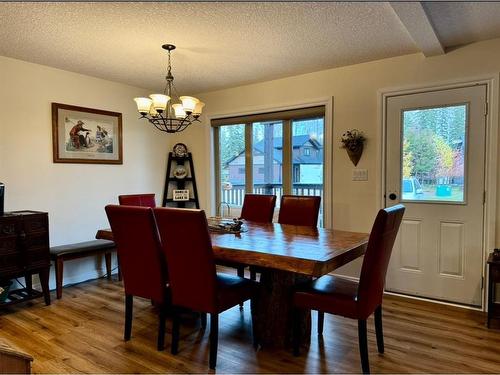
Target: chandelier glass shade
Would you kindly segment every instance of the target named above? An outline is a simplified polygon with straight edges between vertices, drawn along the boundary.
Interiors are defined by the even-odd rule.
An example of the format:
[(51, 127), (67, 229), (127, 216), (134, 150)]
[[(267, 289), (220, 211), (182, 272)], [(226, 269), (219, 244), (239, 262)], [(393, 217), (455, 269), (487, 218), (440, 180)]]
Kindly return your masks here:
[(171, 53), (176, 47), (171, 44), (166, 44), (161, 47), (168, 51), (168, 63), (166, 79), (166, 85), (163, 94), (151, 94), (149, 98), (143, 97), (139, 97), (134, 99), (137, 105), (137, 108), (142, 118), (146, 119), (159, 130), (169, 133), (181, 132), (194, 122), (199, 122), (199, 117), (205, 104), (195, 97), (189, 96), (182, 96), (178, 97), (173, 82), (174, 78), (171, 71)]

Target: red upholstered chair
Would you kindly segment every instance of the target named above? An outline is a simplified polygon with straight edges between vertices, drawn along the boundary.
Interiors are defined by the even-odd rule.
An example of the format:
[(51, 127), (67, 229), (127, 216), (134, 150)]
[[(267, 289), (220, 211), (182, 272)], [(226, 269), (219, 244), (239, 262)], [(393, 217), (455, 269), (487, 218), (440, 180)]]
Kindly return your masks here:
[[(281, 224), (285, 224), (316, 227), (317, 225), (321, 197), (317, 196), (305, 196), (283, 195), (281, 199), (278, 221)], [(256, 280), (256, 274), (260, 270), (255, 267), (250, 267), (250, 277), (252, 280)]]
[[(293, 300), (294, 306), (298, 309), (312, 309), (358, 320), (359, 346), (363, 373), (369, 373), (369, 368), (366, 319), (375, 312), (375, 326), (377, 341), (378, 352), (383, 354), (384, 350), (382, 323), (382, 300), (386, 274), (394, 242), (400, 226), (405, 209), (404, 205), (397, 205), (379, 211), (372, 228), (362, 266), (359, 282), (354, 281), (335, 276), (327, 275), (319, 278), (306, 287), (299, 289), (294, 295)], [(299, 329), (294, 329), (294, 354), (298, 355), (300, 338), (298, 336)]]
[(317, 196), (305, 196), (283, 195), (281, 201), (278, 222), (281, 224), (286, 224), (304, 226), (311, 226), (316, 227), (318, 219), (321, 197)]
[(177, 354), (179, 337), (179, 308), (186, 308), (203, 313), (210, 313), (210, 368), (214, 369), (216, 365), (218, 337), (218, 314), (253, 297), (256, 290), (256, 284), (250, 280), (235, 276), (224, 274), (217, 274), (214, 259), (205, 212), (201, 210), (166, 208), (155, 208), (154, 212), (164, 252), (166, 256), (172, 298), (173, 312), (172, 345), (171, 350), (173, 354)]
[(149, 207), (153, 208), (156, 207), (155, 197), (155, 193), (149, 193), (145, 194), (139, 194), (125, 195), (121, 195), (118, 197), (120, 205), (133, 206)]
[[(240, 218), (245, 220), (263, 223), (272, 223), (276, 200), (276, 195), (245, 194)], [(225, 264), (222, 265), (236, 267), (237, 269), (238, 276), (244, 277), (244, 272), (245, 266), (241, 265)], [(256, 280), (255, 269), (251, 268), (251, 276), (252, 280)], [(240, 305), (241, 309), (244, 306)]]
[(149, 299), (155, 302), (160, 308), (158, 342), (158, 350), (163, 350), (164, 346), (165, 324), (165, 311), (169, 303), (169, 291), (167, 285), (167, 277), (165, 261), (160, 242), (154, 218), (152, 209), (147, 207), (108, 205), (105, 209), (110, 223), (120, 262), (125, 292), (125, 327), (124, 338), (127, 342), (131, 336), (133, 305), (133, 296)]
[(241, 212), (241, 218), (245, 220), (257, 222), (267, 223), (271, 223), (273, 218), (274, 210), (276, 202), (276, 195), (245, 194), (245, 196)]

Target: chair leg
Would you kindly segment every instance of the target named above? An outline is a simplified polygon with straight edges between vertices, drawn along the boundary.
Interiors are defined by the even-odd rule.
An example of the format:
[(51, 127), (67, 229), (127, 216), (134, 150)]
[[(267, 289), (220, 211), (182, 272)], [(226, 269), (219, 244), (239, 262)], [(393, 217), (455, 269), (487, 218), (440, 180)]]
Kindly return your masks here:
[(359, 348), (361, 360), (362, 370), (364, 374), (370, 374), (369, 363), (368, 351), (367, 332), (367, 325), (366, 320), (358, 320), (358, 330)]
[(375, 327), (377, 343), (378, 352), (382, 354), (383, 352), (384, 354), (384, 341), (383, 334), (382, 313), (382, 306), (380, 305), (375, 311), (374, 315), (375, 323)]
[(295, 308), (292, 315), (293, 323), (292, 342), (293, 340), (293, 355), (295, 356), (299, 356), (300, 354), (300, 343), (301, 339), (300, 334), (300, 327), (299, 310)]
[(61, 258), (57, 258), (55, 262), (55, 266), (56, 286), (56, 295), (57, 299), (61, 299), (62, 295), (63, 274), (63, 261)]
[(105, 253), (105, 262), (107, 277), (108, 280), (111, 280), (112, 276), (111, 275), (112, 270), (111, 265), (111, 254), (112, 253), (109, 252)]
[(324, 312), (320, 311), (318, 311), (318, 336), (322, 336), (323, 335), (324, 321)]
[(25, 279), (25, 281), (26, 289), (30, 291), (33, 289), (32, 286), (32, 274), (28, 272), (29, 273), (26, 273), (24, 277)]
[(256, 281), (257, 272), (254, 270), (250, 269), (250, 279), (254, 281)]
[(157, 347), (158, 351), (162, 351), (164, 350), (165, 336), (165, 331), (166, 311), (166, 307), (163, 303), (160, 307), (159, 318), (159, 327), (158, 332)]
[(200, 312), (200, 316), (201, 324), (202, 329), (206, 329), (207, 325), (207, 313), (202, 312), (201, 314)]
[[(244, 273), (245, 267), (243, 266), (238, 266), (237, 269), (237, 275), (240, 277), (244, 278), (244, 277), (245, 271)], [(239, 304), (240, 310), (243, 310), (244, 304), (243, 302)]]
[(119, 257), (117, 252), (117, 258), (118, 270), (117, 268), (118, 272), (118, 280), (121, 281), (122, 281), (122, 276), (120, 262)]
[(209, 365), (210, 369), (215, 369), (217, 360), (218, 337), (218, 313), (210, 313), (210, 344)]
[(133, 309), (133, 296), (127, 294), (125, 298), (125, 323), (124, 340), (126, 341), (130, 340), (131, 336), (132, 323)]
[(174, 306), (172, 309), (172, 338), (171, 349), (171, 353), (175, 355), (178, 353), (179, 336), (180, 326), (180, 317), (178, 312), (176, 308)]

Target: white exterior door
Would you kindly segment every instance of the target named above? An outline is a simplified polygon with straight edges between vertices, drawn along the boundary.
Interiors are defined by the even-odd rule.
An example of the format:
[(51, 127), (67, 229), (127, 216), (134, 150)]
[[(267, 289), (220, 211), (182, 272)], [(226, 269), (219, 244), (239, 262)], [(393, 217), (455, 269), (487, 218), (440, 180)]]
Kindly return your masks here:
[(390, 206), (400, 202), (407, 207), (393, 251), (386, 282), (386, 290), (475, 306), (480, 306), (482, 301), (483, 221), (485, 166), (486, 85), (474, 85), (465, 87), (388, 97), (386, 101), (386, 180), (385, 205)]

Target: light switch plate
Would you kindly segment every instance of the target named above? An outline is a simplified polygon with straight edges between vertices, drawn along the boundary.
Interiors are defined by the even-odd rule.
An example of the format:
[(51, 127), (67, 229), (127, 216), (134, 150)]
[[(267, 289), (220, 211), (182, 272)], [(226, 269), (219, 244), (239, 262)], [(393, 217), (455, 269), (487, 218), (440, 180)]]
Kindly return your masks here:
[(366, 169), (353, 169), (352, 172), (352, 181), (368, 181), (368, 170)]

